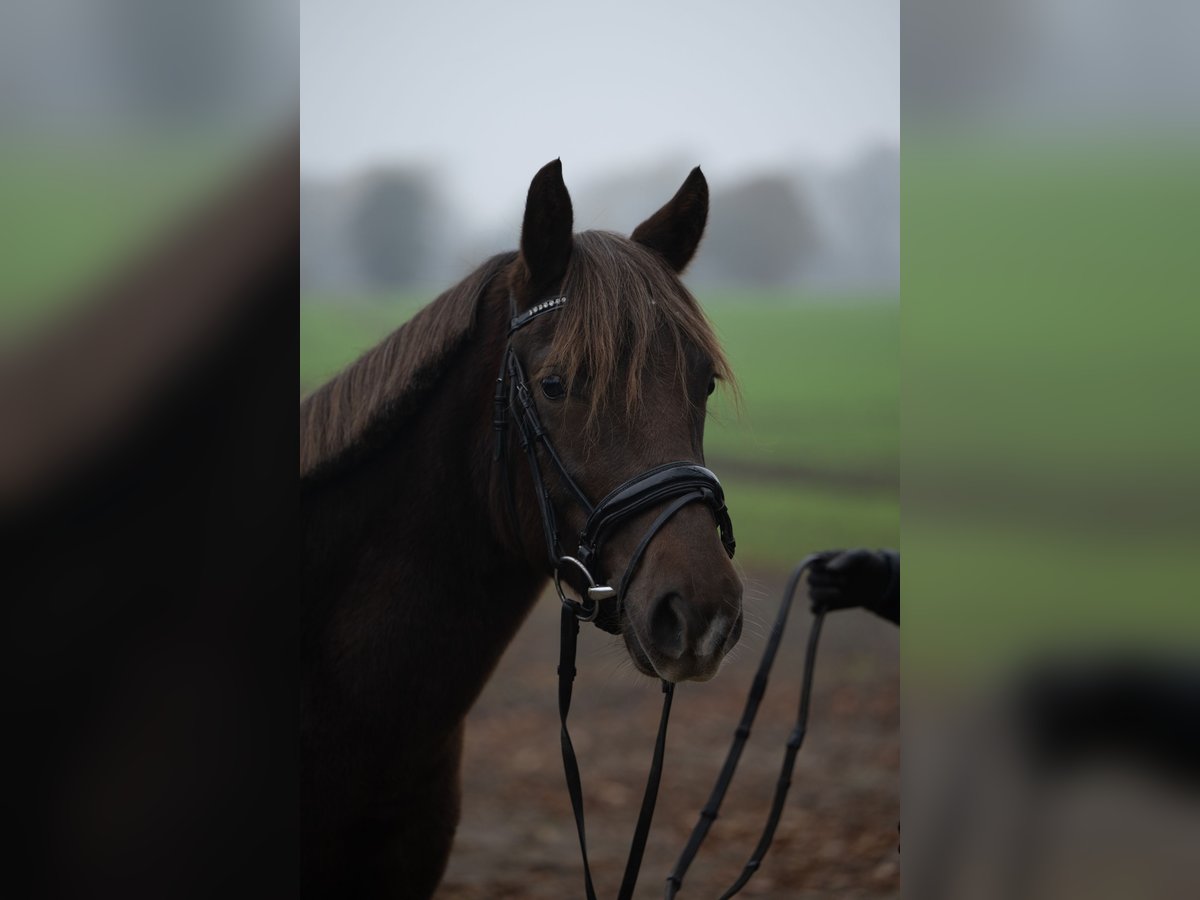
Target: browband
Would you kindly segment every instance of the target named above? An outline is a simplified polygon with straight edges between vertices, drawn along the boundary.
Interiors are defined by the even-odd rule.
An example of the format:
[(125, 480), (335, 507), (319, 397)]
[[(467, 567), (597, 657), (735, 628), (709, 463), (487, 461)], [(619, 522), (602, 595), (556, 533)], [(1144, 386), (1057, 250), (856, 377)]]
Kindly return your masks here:
[[(564, 294), (538, 303), (521, 314), (512, 316), (508, 331), (509, 336), (539, 316), (557, 310), (566, 304), (568, 299)], [(515, 301), (510, 295), (510, 305), (515, 311)]]

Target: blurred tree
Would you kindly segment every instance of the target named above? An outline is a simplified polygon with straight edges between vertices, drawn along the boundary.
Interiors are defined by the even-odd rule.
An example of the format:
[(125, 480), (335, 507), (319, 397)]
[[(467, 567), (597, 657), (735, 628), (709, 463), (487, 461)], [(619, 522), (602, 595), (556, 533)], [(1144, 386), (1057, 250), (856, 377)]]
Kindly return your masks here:
[(801, 199), (794, 183), (783, 175), (761, 176), (733, 188), (718, 192), (714, 198), (702, 255), (706, 271), (720, 281), (748, 286), (776, 286), (794, 283), (803, 276), (807, 264), (818, 254), (821, 243), (821, 234), (815, 219)]
[(429, 259), (437, 247), (433, 231), (436, 220), (436, 198), (428, 178), (417, 172), (397, 169), (376, 171), (362, 182), (359, 195), (350, 213), (349, 241), (363, 277), (371, 288), (388, 288), (405, 287), (420, 283), (429, 278)]

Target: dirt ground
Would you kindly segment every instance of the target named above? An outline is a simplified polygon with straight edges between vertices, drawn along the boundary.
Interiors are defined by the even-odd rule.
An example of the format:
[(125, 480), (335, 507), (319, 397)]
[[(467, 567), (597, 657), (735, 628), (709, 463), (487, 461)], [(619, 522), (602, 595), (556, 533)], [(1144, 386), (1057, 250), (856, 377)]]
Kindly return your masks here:
[[(760, 871), (739, 896), (761, 898), (898, 897), (900, 792), (899, 630), (861, 610), (829, 616), (821, 638), (808, 732), (775, 841)], [(463, 810), (454, 850), (437, 900), (558, 899), (584, 897), (577, 839), (561, 767), (556, 700), (558, 605), (549, 595), (540, 602), (508, 651), (468, 721), (463, 774)], [(592, 871), (600, 898), (615, 897), (635, 823), (660, 711), (661, 693), (656, 683), (634, 671), (620, 640), (584, 625), (570, 726), (583, 778)], [(726, 754), (786, 578), (785, 572), (747, 577), (747, 626), (740, 644), (717, 677), (706, 684), (682, 684), (676, 689), (661, 790), (636, 897), (661, 898), (666, 876), (687, 839)], [(685, 881), (680, 897), (714, 898), (736, 878), (763, 825), (797, 707), (804, 645), (812, 617), (799, 596), (753, 734), (719, 817)]]

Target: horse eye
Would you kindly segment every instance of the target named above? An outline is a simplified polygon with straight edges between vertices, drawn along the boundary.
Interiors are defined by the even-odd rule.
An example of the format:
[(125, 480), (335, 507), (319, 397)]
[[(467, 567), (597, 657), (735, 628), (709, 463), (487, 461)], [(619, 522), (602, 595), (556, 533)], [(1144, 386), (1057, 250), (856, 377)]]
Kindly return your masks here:
[(710, 379), (707, 391), (707, 393), (710, 397), (714, 392), (716, 387), (716, 380), (715, 376)]
[(551, 375), (541, 380), (541, 386), (543, 394), (547, 399), (554, 400), (560, 400), (566, 395), (566, 389), (560, 377), (555, 375)]

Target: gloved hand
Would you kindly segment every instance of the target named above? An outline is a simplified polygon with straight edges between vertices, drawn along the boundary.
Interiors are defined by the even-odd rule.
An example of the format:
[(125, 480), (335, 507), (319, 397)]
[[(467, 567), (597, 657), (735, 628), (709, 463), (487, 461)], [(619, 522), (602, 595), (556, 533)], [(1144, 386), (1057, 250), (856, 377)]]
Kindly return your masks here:
[(808, 569), (808, 585), (813, 611), (843, 609), (861, 606), (899, 624), (899, 555), (889, 551), (875, 551), (859, 548), (845, 551), (834, 550), (821, 553)]

